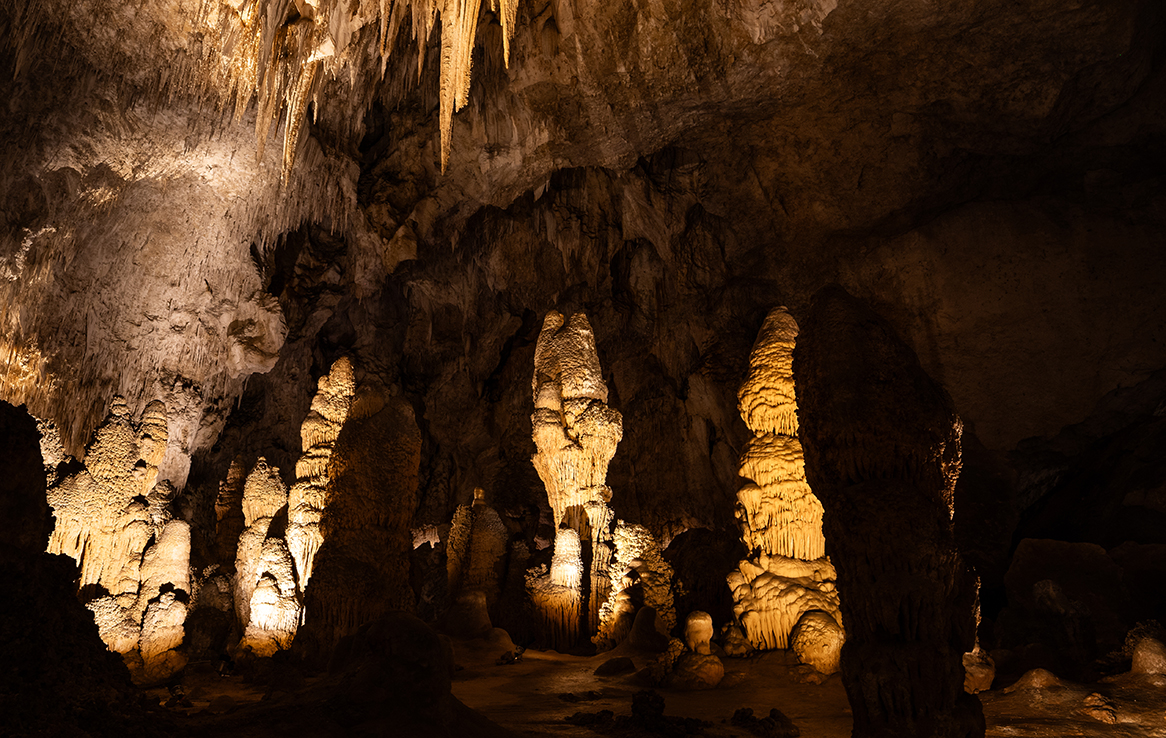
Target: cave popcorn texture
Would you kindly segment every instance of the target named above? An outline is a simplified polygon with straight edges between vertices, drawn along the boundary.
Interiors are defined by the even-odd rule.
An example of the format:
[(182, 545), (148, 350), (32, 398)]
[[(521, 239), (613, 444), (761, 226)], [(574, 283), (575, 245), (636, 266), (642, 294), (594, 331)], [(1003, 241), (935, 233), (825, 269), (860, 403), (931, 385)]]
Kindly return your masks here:
[[(171, 519), (169, 504), (176, 493), (167, 481), (158, 482), (158, 466), (166, 452), (168, 442), (166, 405), (156, 400), (148, 404), (135, 424), (125, 398), (114, 397), (107, 420), (99, 428), (82, 461), (81, 469), (48, 488), (47, 498), (57, 520), (47, 546), (48, 552), (71, 556), (79, 564), (82, 595), (97, 624), (99, 634), (109, 649), (122, 655), (137, 682), (151, 683), (166, 679), (184, 667), (187, 659), (176, 650), (183, 641), (187, 597), (190, 591), (190, 526), (184, 521)], [(55, 477), (56, 469), (47, 469), (50, 480)]]
[[(840, 625), (840, 602), (835, 586), (836, 573), (825, 553), (825, 540), (822, 530), (822, 506), (806, 481), (801, 445), (797, 437), (798, 425), (792, 358), (799, 327), (783, 306), (769, 312), (750, 354), (750, 371), (738, 394), (738, 408), (753, 435), (740, 459), (740, 475), (750, 481), (738, 493), (737, 514), (744, 544), (751, 553), (727, 579), (735, 601), (734, 614), (741, 622), (753, 647), (763, 649), (781, 649), (789, 647), (791, 633), (806, 613), (816, 612)], [(837, 669), (837, 660), (815, 658), (813, 666)]]
[[(534, 358), (532, 436), (538, 451), (531, 460), (546, 488), (556, 530), (555, 557), (548, 577), (527, 577), (533, 600), (553, 633), (578, 635), (579, 628), (556, 620), (573, 616), (572, 597), (579, 602), (581, 624), (589, 634), (598, 631), (601, 608), (611, 591), (610, 571), (614, 515), (609, 505), (611, 490), (605, 484), (608, 465), (622, 436), (622, 415), (607, 406), (608, 389), (602, 377), (593, 333), (586, 315), (578, 312), (567, 321), (558, 311), (551, 311), (546, 317), (536, 345)], [(577, 564), (574, 539), (559, 541), (571, 530), (578, 539)], [(578, 566), (581, 574), (577, 584), (567, 572)], [(562, 649), (574, 644), (556, 639), (553, 646)], [(551, 607), (548, 602), (562, 599), (564, 604)], [(568, 597), (564, 587), (570, 587), (577, 593)]]

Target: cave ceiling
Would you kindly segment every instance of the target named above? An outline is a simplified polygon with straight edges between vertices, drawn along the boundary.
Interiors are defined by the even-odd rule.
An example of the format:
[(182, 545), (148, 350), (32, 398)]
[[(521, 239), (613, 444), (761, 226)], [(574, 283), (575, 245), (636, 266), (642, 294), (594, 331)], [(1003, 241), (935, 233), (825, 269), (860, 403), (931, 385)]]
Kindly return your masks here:
[[(725, 0), (606, 2), (583, 0), (469, 3), (230, 0), (218, 3), (3, 0), (2, 231), (0, 235), (0, 397), (58, 425), (68, 452), (78, 454), (118, 393), (138, 412), (152, 399), (167, 403), (171, 442), (159, 473), (181, 485), (200, 462), (220, 475), (235, 452), (263, 453), (287, 465), (317, 379), (341, 353), (354, 356), (360, 378), (411, 398), (426, 437), (427, 486), (443, 483), (463, 497), (475, 486), (534, 487), (526, 390), (538, 324), (549, 309), (588, 311), (624, 428), (629, 460), (613, 460), (611, 487), (687, 489), (690, 511), (733, 494), (737, 448), (747, 439), (733, 400), (756, 332), (769, 308), (784, 303), (797, 316), (818, 288), (838, 281), (876, 306), (906, 337), (987, 447), (999, 452), (1084, 419), (1102, 396), (1166, 366), (1163, 227), (1166, 223), (1164, 9), (1157, 0)], [(687, 475), (645, 459), (674, 445), (687, 461)], [(234, 68), (254, 40), (260, 80), (241, 81)], [(633, 519), (665, 504), (629, 490), (625, 505)]]

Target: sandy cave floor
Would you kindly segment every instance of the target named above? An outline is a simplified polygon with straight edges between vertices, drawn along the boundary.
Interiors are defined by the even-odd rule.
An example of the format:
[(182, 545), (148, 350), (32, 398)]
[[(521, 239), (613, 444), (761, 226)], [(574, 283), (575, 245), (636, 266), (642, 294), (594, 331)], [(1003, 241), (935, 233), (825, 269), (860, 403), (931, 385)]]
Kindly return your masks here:
[[(495, 723), (522, 736), (595, 736), (597, 731), (566, 721), (571, 715), (609, 710), (617, 716), (630, 714), (633, 695), (644, 688), (632, 674), (599, 678), (592, 673), (601, 664), (617, 655), (628, 655), (639, 669), (645, 666), (651, 654), (608, 652), (591, 658), (528, 650), (519, 663), (497, 665), (495, 649), (485, 642), (456, 642), (457, 669), (451, 686), (454, 696)], [(1166, 736), (1166, 676), (1125, 674), (1096, 684), (1082, 685), (1056, 681), (1045, 686), (981, 693), (989, 736), (1030, 738)], [(737, 659), (725, 659), (726, 678), (716, 690), (689, 692), (655, 688), (665, 701), (665, 716), (695, 718), (709, 722), (700, 735), (721, 737), (753, 735), (730, 722), (735, 711), (746, 706), (762, 719), (775, 707), (792, 720), (806, 738), (850, 738), (851, 714), (839, 676), (835, 675), (818, 684), (807, 681), (805, 667), (800, 667), (790, 652), (778, 651)], [(277, 703), (310, 704), (314, 677), (301, 681), (294, 691), (255, 684), (240, 676), (221, 677), (209, 667), (189, 670), (182, 683), (189, 706), (173, 705), (169, 708), (190, 733), (212, 735), (218, 730), (243, 728)], [(173, 696), (163, 687), (146, 692), (162, 705)], [(303, 724), (303, 735), (312, 735), (310, 719)]]

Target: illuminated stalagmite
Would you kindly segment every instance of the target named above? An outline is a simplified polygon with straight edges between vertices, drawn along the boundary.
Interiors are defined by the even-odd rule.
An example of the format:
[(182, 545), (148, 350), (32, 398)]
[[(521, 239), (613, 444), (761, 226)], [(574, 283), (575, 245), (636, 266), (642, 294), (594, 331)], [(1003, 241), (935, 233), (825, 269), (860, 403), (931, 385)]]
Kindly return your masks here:
[(271, 466), (261, 457), (247, 477), (244, 487), (242, 503), (245, 529), (239, 538), (235, 566), (234, 599), (236, 614), (240, 625), (247, 629), (252, 620), (251, 605), (253, 596), (263, 573), (264, 562), (263, 555), (273, 519), (288, 505), (288, 491), (280, 476), (279, 469)]
[(133, 423), (128, 406), (122, 398), (116, 397), (111, 404), (110, 415), (98, 431), (83, 460), (84, 469), (62, 480), (60, 484), (48, 490), (48, 502), (53, 507), (57, 523), (49, 542), (48, 551), (72, 556), (81, 567), (81, 587), (97, 583), (112, 595), (137, 595), (141, 556), (152, 533), (147, 506), (134, 498), (145, 498), (155, 484), (158, 464), (165, 452), (167, 437), (165, 408), (159, 401), (148, 404), (140, 424)]
[[(660, 628), (668, 633), (677, 622), (672, 592), (673, 569), (663, 558), (660, 545), (645, 527), (620, 520), (616, 526), (613, 538), (615, 553), (610, 568), (610, 594), (601, 607), (599, 631), (592, 640), (602, 649), (615, 647), (629, 631), (634, 613), (634, 604), (646, 605), (655, 609)], [(630, 589), (638, 586), (641, 602), (631, 603)]]
[(798, 421), (791, 356), (799, 333), (797, 323), (782, 306), (769, 312), (750, 354), (750, 373), (738, 392), (740, 414), (754, 435), (740, 458), (740, 475), (751, 481), (738, 492), (737, 516), (741, 526), (743, 541), (752, 554), (728, 578), (736, 604), (734, 610), (754, 648), (787, 648), (791, 632), (806, 612), (821, 611), (840, 621), (834, 568), (825, 556), (825, 539), (822, 532), (822, 506), (806, 482), (801, 446), (797, 437)]
[(297, 481), (290, 490), (287, 536), (288, 546), (295, 563), (301, 589), (306, 589), (312, 573), (314, 558), (324, 540), (320, 525), (321, 518), (328, 503), (329, 463), (335, 442), (348, 416), (355, 388), (352, 365), (347, 357), (341, 357), (333, 365), (329, 374), (319, 378), (317, 392), (312, 402), (309, 414), (301, 426), (301, 435), (303, 454), (296, 466)]
[(584, 567), (580, 539), (577, 532), (568, 527), (559, 530), (555, 538), (553, 555), (549, 573), (543, 568), (528, 572), (527, 585), (533, 606), (542, 619), (546, 635), (552, 647), (561, 650), (568, 648), (579, 640), (583, 609), (582, 588)]
[[(531, 459), (546, 488), (558, 537), (568, 528), (578, 534), (582, 564), (588, 572), (579, 584), (585, 628), (593, 634), (598, 628), (601, 605), (607, 600), (611, 585), (609, 569), (612, 552), (613, 512), (608, 506), (612, 493), (605, 483), (607, 467), (622, 436), (622, 415), (606, 405), (608, 393), (601, 372), (592, 329), (584, 313), (576, 313), (567, 322), (558, 311), (551, 311), (546, 318), (535, 349), (535, 368), (532, 385), (535, 410), (532, 416), (533, 438), (538, 452)], [(556, 558), (561, 548), (556, 542)]]
[(48, 546), (49, 552), (71, 555), (80, 564), (83, 594), (95, 586), (102, 594), (86, 602), (97, 623), (100, 635), (110, 649), (123, 655), (138, 681), (153, 682), (166, 678), (185, 665), (185, 658), (174, 650), (182, 643), (190, 583), (190, 526), (184, 521), (171, 519), (169, 505), (176, 492), (165, 480), (157, 482), (158, 465), (166, 451), (168, 437), (165, 405), (157, 401), (148, 404), (136, 425), (124, 400), (118, 396), (111, 404), (110, 416), (98, 430), (83, 460), (83, 468), (47, 491), (57, 522)]
[(825, 507), (825, 526), (846, 607), (847, 641), (841, 651), (841, 674), (854, 715), (854, 736), (983, 736), (984, 722), (978, 698), (964, 693), (963, 655), (975, 642), (975, 580), (956, 548), (952, 526), (953, 494), (961, 463), (961, 423), (945, 390), (924, 372), (914, 352), (866, 305), (834, 285), (815, 295), (795, 353), (794, 367), (807, 477)]

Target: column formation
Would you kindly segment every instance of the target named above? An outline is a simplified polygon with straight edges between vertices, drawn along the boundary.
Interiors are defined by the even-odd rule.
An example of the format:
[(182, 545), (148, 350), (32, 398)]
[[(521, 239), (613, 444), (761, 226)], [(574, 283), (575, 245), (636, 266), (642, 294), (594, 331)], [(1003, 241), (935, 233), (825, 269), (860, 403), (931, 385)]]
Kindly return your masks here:
[[(531, 582), (532, 598), (538, 603), (541, 578), (558, 587), (574, 587), (581, 611), (579, 627), (557, 624), (549, 630), (558, 633), (574, 633), (577, 638), (581, 628), (592, 634), (598, 629), (602, 604), (607, 600), (611, 588), (610, 573), (614, 516), (610, 507), (611, 491), (605, 482), (608, 465), (622, 436), (622, 416), (607, 406), (608, 391), (601, 372), (592, 330), (586, 315), (577, 313), (567, 320), (555, 310), (547, 315), (536, 346), (532, 387), (535, 410), (532, 416), (533, 438), (538, 452), (531, 459), (546, 488), (556, 530), (555, 562), (548, 574)], [(554, 617), (569, 617), (570, 609), (555, 607)], [(561, 649), (573, 644), (557, 641), (552, 645)], [(574, 567), (580, 568), (579, 582), (574, 583)], [(543, 610), (543, 617), (551, 618), (551, 611)], [(578, 539), (577, 555), (573, 540)]]
[(825, 555), (821, 504), (806, 482), (802, 450), (798, 437), (798, 420), (791, 360), (798, 333), (798, 325), (783, 306), (769, 312), (751, 352), (749, 374), (738, 393), (738, 407), (753, 435), (741, 457), (740, 475), (749, 481), (739, 490), (736, 512), (745, 545), (750, 554), (728, 578), (735, 602), (735, 612), (754, 648), (773, 649), (790, 647), (790, 634), (806, 612), (821, 611), (840, 622), (835, 569)]

